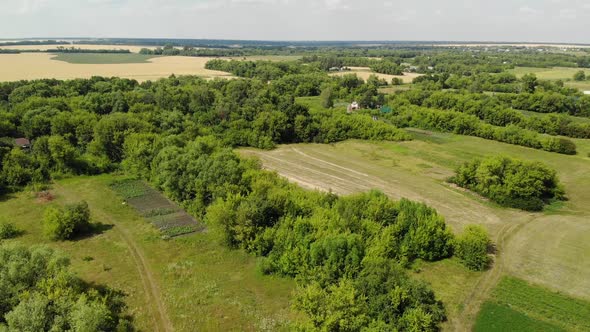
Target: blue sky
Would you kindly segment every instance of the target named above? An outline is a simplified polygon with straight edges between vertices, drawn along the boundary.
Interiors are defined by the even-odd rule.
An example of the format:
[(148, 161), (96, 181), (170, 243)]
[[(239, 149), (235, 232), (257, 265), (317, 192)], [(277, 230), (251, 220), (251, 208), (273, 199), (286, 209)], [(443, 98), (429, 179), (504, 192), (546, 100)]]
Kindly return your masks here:
[(0, 38), (43, 37), (147, 37), (288, 40), (442, 40), (564, 42), (590, 43), (590, 0), (498, 0), (494, 1), (440, 0), (250, 0), (20, 0), (0, 0)]

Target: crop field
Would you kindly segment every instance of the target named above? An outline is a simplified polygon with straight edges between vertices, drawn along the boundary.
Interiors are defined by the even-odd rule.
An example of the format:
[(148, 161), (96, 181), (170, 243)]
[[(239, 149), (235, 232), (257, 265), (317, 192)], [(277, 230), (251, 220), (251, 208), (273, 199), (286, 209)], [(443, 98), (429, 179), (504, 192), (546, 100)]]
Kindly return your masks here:
[(350, 67), (351, 71), (347, 71), (332, 73), (329, 75), (336, 76), (341, 76), (349, 74), (356, 74), (360, 78), (366, 81), (371, 75), (375, 75), (380, 78), (386, 80), (389, 84), (392, 79), (397, 77), (402, 79), (403, 83), (412, 83), (413, 79), (421, 75), (422, 74), (410, 73), (404, 73), (404, 75), (393, 75), (383, 74), (372, 72), (370, 68), (366, 67)]
[(205, 228), (203, 224), (197, 222), (194, 218), (168, 199), (161, 193), (152, 188), (142, 181), (138, 180), (127, 179), (113, 182), (111, 186), (124, 200), (124, 202), (129, 204), (135, 209), (167, 237), (171, 237), (189, 234), (199, 231), (204, 231)]
[(134, 54), (136, 53), (125, 54), (103, 53), (105, 54), (97, 53), (60, 53), (50, 60), (62, 61), (73, 64), (119, 64), (142, 63), (149, 63), (149, 60), (157, 56)]
[(57, 44), (55, 45), (22, 45), (0, 46), (0, 49), (7, 49), (30, 50), (36, 50), (45, 51), (51, 49), (55, 49), (59, 47), (71, 48), (72, 47), (87, 50), (128, 50), (133, 53), (138, 53), (142, 48), (155, 49), (155, 47), (151, 46), (145, 46), (123, 45), (104, 45), (96, 44), (98, 45), (86, 44)]
[[(45, 78), (65, 79), (82, 78), (89, 78), (93, 76), (100, 76), (111, 77), (116, 76), (126, 78), (135, 79), (141, 82), (149, 80), (156, 80), (164, 77), (168, 77), (172, 74), (179, 75), (195, 75), (207, 78), (231, 78), (232, 76), (225, 72), (209, 70), (205, 69), (205, 64), (212, 58), (200, 57), (186, 57), (180, 56), (158, 57), (153, 58), (144, 63), (77, 64), (53, 60), (56, 55), (44, 53), (23, 53), (21, 54), (0, 54), (0, 81), (6, 81), (29, 80)], [(76, 57), (88, 59), (97, 55), (84, 54)]]
[[(565, 156), (477, 138), (418, 130), (409, 130), (416, 138), (408, 143), (350, 141), (328, 145), (307, 144), (282, 146), (272, 151), (243, 149), (241, 154), (259, 156), (265, 168), (276, 171), (288, 179), (310, 189), (331, 190), (337, 193), (345, 194), (377, 188), (394, 198), (404, 197), (424, 202), (438, 210), (456, 233), (468, 224), (481, 224), (489, 230), (499, 250), (493, 269), (477, 276), (457, 275), (457, 269), (450, 263), (440, 263), (424, 266), (421, 275), (435, 286), (437, 292), (441, 287), (449, 307), (451, 325), (464, 315), (463, 321), (473, 321), (479, 307), (502, 276), (508, 274), (577, 297), (590, 299), (590, 261), (583, 259), (590, 250), (590, 189), (590, 178), (587, 174), (590, 164), (588, 140), (576, 140), (579, 152), (578, 156)], [(449, 185), (445, 181), (459, 164), (472, 158), (500, 154), (546, 163), (556, 170), (565, 188), (569, 200), (561, 205), (551, 206), (543, 213), (531, 213), (502, 208), (472, 193)], [(446, 283), (455, 279), (461, 287)], [(470, 293), (464, 289), (477, 290)]]
[(484, 304), (477, 320), (475, 331), (498, 331), (506, 329), (528, 331), (590, 331), (590, 302), (576, 299), (559, 294), (540, 287), (534, 286), (516, 278), (504, 277), (493, 292), (490, 300)]
[[(111, 183), (119, 178), (109, 175), (94, 177), (78, 177), (57, 181), (50, 190), (53, 201), (41, 200), (33, 193), (26, 192), (0, 197), (0, 221), (12, 221), (25, 232), (22, 236), (14, 240), (28, 245), (43, 244), (60, 250), (70, 257), (73, 269), (86, 281), (104, 284), (124, 292), (129, 314), (133, 315), (135, 326), (141, 331), (194, 331), (196, 325), (207, 331), (284, 331), (287, 323), (301, 318), (290, 308), (289, 300), (296, 284), (292, 280), (263, 276), (256, 271), (256, 259), (242, 251), (230, 250), (219, 244), (214, 234), (207, 232), (166, 240), (161, 239), (160, 233), (130, 206), (121, 204), (121, 197), (110, 188)], [(76, 241), (50, 242), (43, 236), (41, 222), (44, 210), (50, 205), (77, 202), (83, 199), (88, 202), (91, 212), (91, 222), (103, 224), (99, 233)]]

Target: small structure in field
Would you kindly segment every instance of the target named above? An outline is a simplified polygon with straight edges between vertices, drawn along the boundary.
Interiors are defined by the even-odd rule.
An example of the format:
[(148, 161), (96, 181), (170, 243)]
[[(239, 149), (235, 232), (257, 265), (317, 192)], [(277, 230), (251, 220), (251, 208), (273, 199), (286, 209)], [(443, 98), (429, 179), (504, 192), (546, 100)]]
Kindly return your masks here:
[(16, 138), (14, 142), (14, 145), (19, 147), (23, 149), (29, 149), (31, 146), (30, 140), (26, 138)]
[(352, 103), (348, 105), (347, 112), (347, 113), (351, 113), (356, 110), (359, 110), (360, 108), (360, 106), (357, 101), (353, 101)]
[(590, 91), (584, 91), (585, 96), (586, 95), (590, 95)]

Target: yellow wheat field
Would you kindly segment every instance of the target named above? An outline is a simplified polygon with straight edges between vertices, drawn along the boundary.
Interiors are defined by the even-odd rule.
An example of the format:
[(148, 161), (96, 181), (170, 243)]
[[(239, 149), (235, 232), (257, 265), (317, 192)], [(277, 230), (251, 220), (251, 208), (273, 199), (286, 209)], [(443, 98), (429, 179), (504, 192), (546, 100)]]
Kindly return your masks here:
[(29, 50), (38, 50), (45, 51), (49, 49), (55, 49), (61, 46), (62, 47), (71, 48), (71, 47), (88, 50), (128, 50), (133, 53), (138, 53), (143, 48), (154, 49), (157, 47), (143, 46), (121, 45), (97, 45), (87, 44), (89, 45), (81, 44), (71, 44), (63, 43), (65, 44), (53, 45), (22, 45), (0, 46), (0, 49), (6, 49)]
[(117, 64), (71, 64), (66, 62), (51, 60), (55, 55), (44, 53), (23, 53), (21, 54), (0, 54), (0, 81), (8, 81), (27, 80), (47, 78), (63, 79), (84, 78), (89, 78), (93, 76), (118, 77), (134, 79), (141, 82), (170, 76), (171, 74), (180, 75), (196, 75), (208, 78), (222, 77), (231, 79), (232, 75), (225, 72), (209, 70), (205, 69), (205, 64), (212, 58), (198, 57), (186, 57), (178, 56), (153, 58), (147, 63)]

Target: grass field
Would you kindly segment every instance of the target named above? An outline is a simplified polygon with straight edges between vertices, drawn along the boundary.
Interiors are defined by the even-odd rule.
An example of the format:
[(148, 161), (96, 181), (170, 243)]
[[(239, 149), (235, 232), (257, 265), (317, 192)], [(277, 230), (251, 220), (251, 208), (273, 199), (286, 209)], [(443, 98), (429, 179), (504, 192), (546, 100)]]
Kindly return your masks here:
[[(57, 181), (51, 192), (56, 199), (51, 202), (45, 202), (26, 192), (0, 198), (0, 220), (14, 221), (26, 233), (16, 240), (26, 244), (47, 244), (64, 252), (72, 259), (72, 267), (84, 280), (108, 285), (121, 290), (127, 294), (127, 303), (138, 327), (143, 331), (194, 331), (197, 326), (204, 331), (266, 331), (285, 330), (287, 322), (298, 319), (297, 315), (291, 311), (289, 301), (295, 284), (291, 280), (263, 276), (257, 273), (255, 258), (240, 251), (231, 251), (218, 244), (213, 233), (200, 233), (166, 241), (161, 239), (158, 231), (148, 223), (129, 205), (123, 205), (121, 198), (108, 186), (116, 177), (105, 175), (96, 177), (79, 177)], [(47, 242), (42, 235), (41, 219), (44, 210), (48, 205), (83, 200), (88, 201), (91, 211), (92, 221), (104, 224), (102, 233), (77, 241)]]
[(568, 79), (572, 79), (574, 74), (579, 71), (584, 70), (587, 75), (590, 75), (590, 69), (571, 68), (561, 67), (546, 68), (524, 67), (517, 67), (509, 71), (521, 78), (524, 74), (533, 73), (540, 79), (553, 80), (561, 79), (562, 80)]
[(590, 331), (590, 302), (568, 297), (528, 283), (515, 278), (504, 277), (493, 292), (490, 300), (485, 303), (477, 319), (475, 331), (499, 331), (508, 329), (526, 331)]
[[(489, 230), (500, 251), (493, 269), (483, 274), (470, 275), (451, 263), (443, 262), (424, 266), (420, 274), (447, 300), (451, 324), (461, 317), (462, 322), (472, 322), (480, 305), (503, 275), (509, 274), (576, 297), (590, 299), (590, 262), (585, 258), (590, 249), (590, 186), (590, 157), (590, 140), (575, 140), (579, 151), (578, 156), (566, 156), (477, 138), (411, 129), (415, 139), (409, 142), (374, 142), (350, 141), (327, 145), (306, 144), (282, 146), (273, 151), (241, 150), (244, 155), (256, 155), (262, 159), (264, 167), (273, 170), (292, 181), (310, 189), (331, 190), (337, 193), (345, 194), (377, 188), (394, 198), (404, 197), (424, 202), (436, 208), (445, 218), (454, 231), (460, 232), (466, 224), (481, 224)], [(565, 188), (569, 200), (561, 205), (550, 206), (544, 213), (532, 213), (502, 208), (474, 194), (448, 185), (445, 181), (459, 164), (472, 158), (500, 154), (523, 159), (543, 162), (556, 170)], [(469, 329), (469, 326), (449, 325), (448, 329)], [(454, 279), (460, 286), (448, 282)]]
[(386, 80), (389, 84), (394, 77), (401, 78), (404, 83), (412, 83), (413, 79), (423, 74), (410, 73), (406, 73), (403, 75), (393, 75), (383, 74), (372, 72), (370, 68), (366, 67), (350, 67), (351, 71), (347, 71), (332, 73), (329, 75), (336, 76), (343, 76), (349, 74), (356, 74), (360, 78), (366, 81), (371, 75), (375, 75), (380, 78)]
[(126, 54), (104, 53), (105, 54), (97, 53), (61, 53), (50, 59), (52, 60), (61, 61), (73, 64), (119, 64), (142, 63), (149, 63), (149, 59), (155, 58), (155, 56), (132, 53)]
[[(28, 80), (46, 78), (64, 79), (83, 78), (89, 78), (93, 76), (120, 77), (134, 79), (139, 81), (154, 80), (172, 75), (196, 75), (206, 78), (231, 78), (232, 76), (225, 72), (209, 70), (205, 69), (205, 64), (212, 58), (200, 57), (184, 57), (180, 56), (160, 57), (155, 57), (144, 63), (77, 64), (61, 61), (51, 60), (56, 55), (44, 53), (25, 53), (21, 54), (0, 54), (0, 81), (7, 81)], [(88, 59), (97, 59), (96, 55), (88, 54), (69, 54), (63, 55), (69, 58)], [(137, 60), (140, 55), (122, 55), (118, 54), (112, 55), (107, 55), (100, 57), (103, 62), (107, 59), (131, 57)]]

